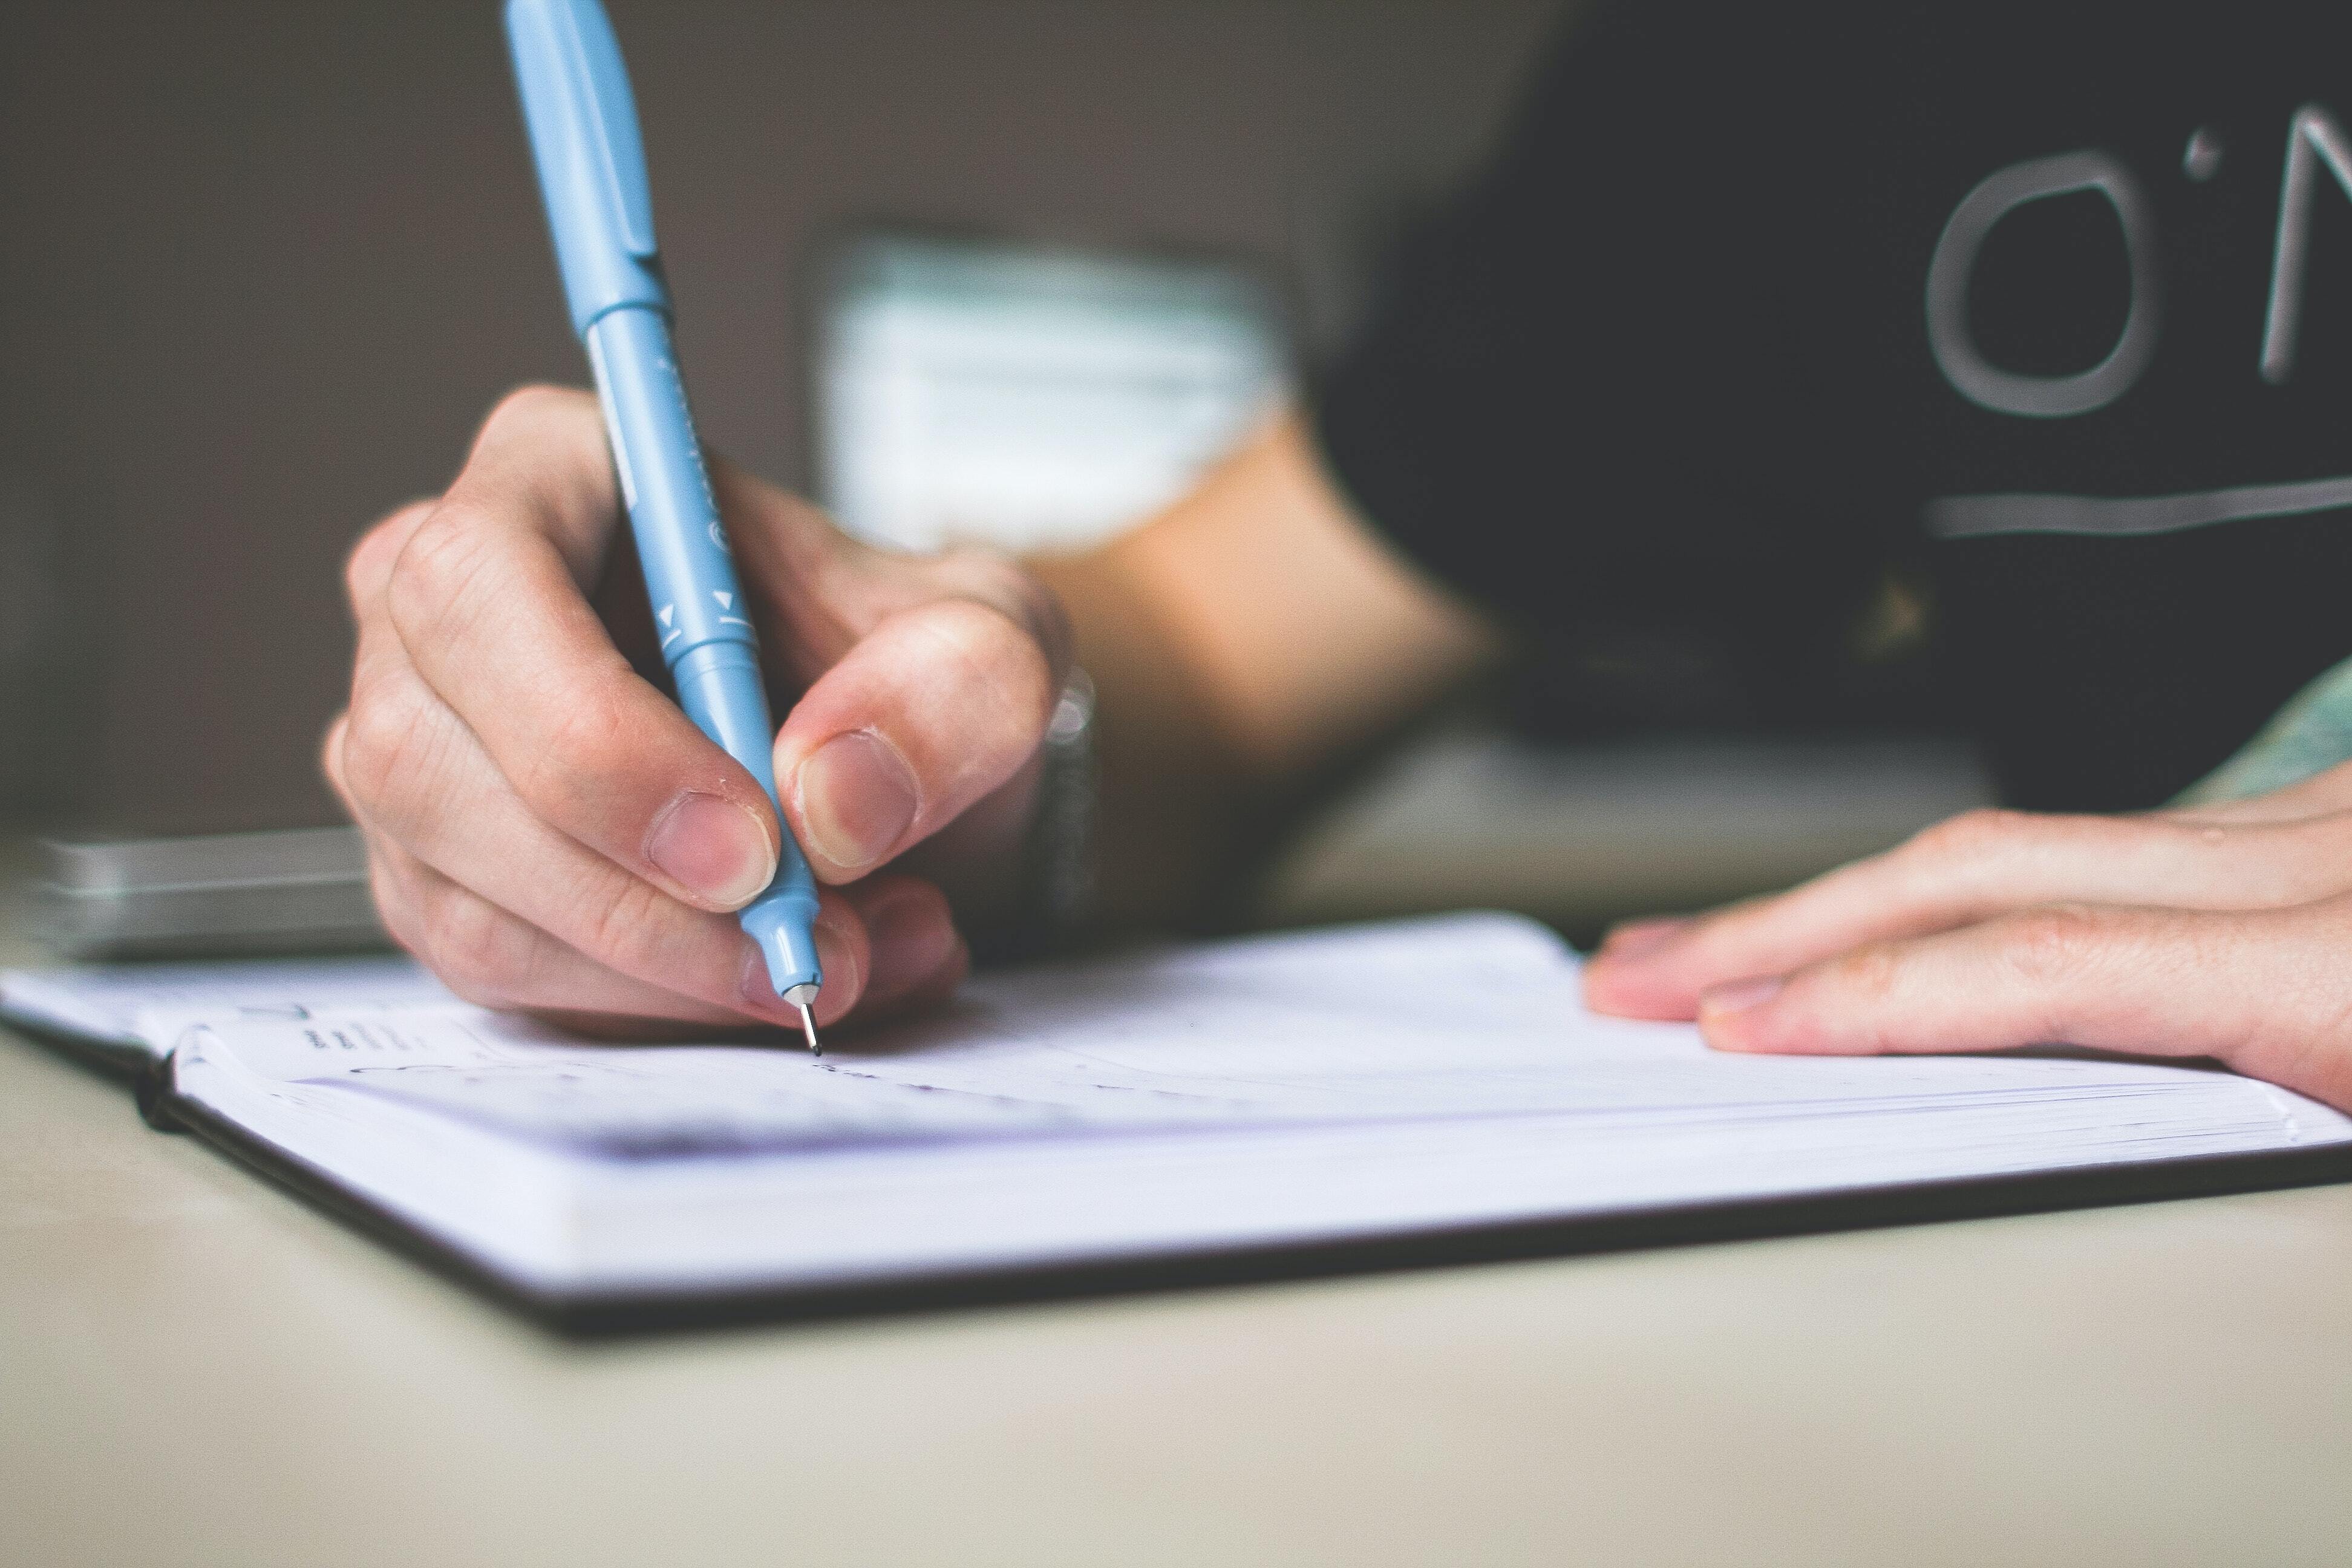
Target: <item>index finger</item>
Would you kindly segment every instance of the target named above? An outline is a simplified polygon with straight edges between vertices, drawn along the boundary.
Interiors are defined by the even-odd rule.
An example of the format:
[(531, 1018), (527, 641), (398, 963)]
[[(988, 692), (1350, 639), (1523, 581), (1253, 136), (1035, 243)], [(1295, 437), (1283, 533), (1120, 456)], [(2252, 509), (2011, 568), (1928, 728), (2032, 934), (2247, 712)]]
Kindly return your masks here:
[(2352, 901), (2337, 899), (2294, 909), (2233, 912), (2074, 905), (2030, 910), (1953, 931), (1863, 949), (1777, 977), (1714, 989), (1702, 999), (1698, 1021), (1710, 1045), (1731, 1051), (1833, 1055), (1963, 1053), (2062, 1046), (2155, 1057), (2206, 1057), (2343, 1107), (2352, 1106), (2352, 1049), (2347, 1049), (2341, 1023), (2352, 988), (2337, 978), (2336, 956), (2352, 930)]
[(1838, 868), (1783, 894), (1727, 908), (1666, 931), (1630, 932), (1602, 948), (1586, 972), (1588, 996), (1601, 1010), (1640, 1016), (1691, 1017), (1701, 989), (1738, 978), (1776, 973), (1862, 944), (1926, 935), (2023, 908), (2069, 900), (2210, 909), (2263, 908), (2302, 901), (2332, 891), (2338, 858), (2314, 840), (2336, 830), (2326, 824), (2207, 824), (2160, 817), (2059, 816), (1983, 810), (1949, 819), (1892, 851)]
[(391, 624), (417, 673), (471, 731), (536, 816), (653, 883), (706, 909), (737, 909), (765, 889), (776, 868), (780, 829), (761, 784), (629, 666), (586, 599), (618, 522), (619, 502), (595, 402), (584, 393), (530, 388), (509, 396), (489, 418), (458, 480), (401, 549), (383, 597)]

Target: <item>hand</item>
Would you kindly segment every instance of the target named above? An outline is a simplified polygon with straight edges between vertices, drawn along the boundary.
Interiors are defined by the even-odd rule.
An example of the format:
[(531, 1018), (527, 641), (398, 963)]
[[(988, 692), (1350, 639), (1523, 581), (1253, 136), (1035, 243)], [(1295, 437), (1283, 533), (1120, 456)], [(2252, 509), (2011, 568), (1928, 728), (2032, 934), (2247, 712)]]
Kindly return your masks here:
[[(772, 993), (756, 947), (730, 916), (772, 879), (780, 845), (777, 817), (753, 777), (703, 735), (653, 680), (661, 668), (595, 402), (582, 392), (527, 388), (499, 404), (446, 495), (394, 512), (359, 541), (346, 574), (359, 636), (350, 708), (328, 731), (322, 765), (367, 839), (373, 894), (389, 931), (464, 997), (608, 1031), (793, 1024), (796, 1016)], [(885, 868), (925, 843), (931, 870), (1008, 859), (1034, 803), (1036, 750), (1069, 664), (1067, 630), (1055, 599), (1017, 566), (979, 552), (908, 558), (854, 542), (814, 509), (714, 459), (709, 467), (782, 724), (772, 752), (787, 823), (824, 888), (814, 935), (826, 976), (816, 1011), (822, 1024), (936, 1001), (962, 977), (969, 955), (936, 882)]]
[(1642, 921), (1612, 931), (1586, 971), (1586, 997), (1596, 1010), (1631, 1017), (1697, 1020), (1709, 1043), (1725, 1050), (1835, 1054), (1979, 1051), (2055, 1044), (2157, 1057), (2206, 1058), (2352, 1110), (2352, 763), (2282, 791), (2242, 803), (2107, 818), (1977, 811), (1938, 825), (1895, 850), (1832, 871), (1790, 892), (1685, 921)]

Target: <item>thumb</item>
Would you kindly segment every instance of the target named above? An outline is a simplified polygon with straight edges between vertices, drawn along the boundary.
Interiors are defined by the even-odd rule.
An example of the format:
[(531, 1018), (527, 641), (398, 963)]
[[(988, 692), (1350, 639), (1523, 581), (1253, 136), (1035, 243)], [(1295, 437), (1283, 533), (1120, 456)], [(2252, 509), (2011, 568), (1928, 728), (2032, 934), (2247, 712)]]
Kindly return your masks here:
[(786, 816), (821, 879), (853, 880), (937, 832), (1013, 776), (1038, 748), (1057, 695), (1062, 673), (1032, 633), (997, 609), (971, 599), (950, 595), (887, 617), (811, 689), (789, 717), (775, 742), (776, 777)]
[(991, 552), (963, 549), (919, 557), (875, 548), (847, 537), (820, 510), (719, 462), (712, 469), (747, 595), (751, 597), (772, 684), (802, 691), (774, 741), (775, 779), (788, 825), (823, 881), (853, 881), (936, 833), (1012, 777), (1038, 749), (1072, 658), (1066, 620), (1050, 590), (1014, 561)]

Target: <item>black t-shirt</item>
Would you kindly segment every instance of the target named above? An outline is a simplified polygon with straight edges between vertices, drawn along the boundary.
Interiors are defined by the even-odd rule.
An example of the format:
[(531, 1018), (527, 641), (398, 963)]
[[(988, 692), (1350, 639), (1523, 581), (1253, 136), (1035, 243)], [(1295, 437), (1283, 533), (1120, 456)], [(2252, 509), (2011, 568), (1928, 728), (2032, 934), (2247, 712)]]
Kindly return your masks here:
[(1539, 637), (1589, 626), (1696, 627), (1725, 640), (1766, 686), (1829, 679), (1872, 592), (1895, 569), (1927, 589), (1941, 689), (1987, 747), (2007, 795), (2040, 808), (2132, 808), (2159, 802), (2219, 763), (2309, 679), (2352, 654), (2352, 11), (2338, 5), (2063, 4), (1598, 0), (1569, 27), (1496, 162), (1407, 247), (1364, 332), (1325, 379), (1317, 416), (1331, 470), (1369, 518), (1429, 570)]

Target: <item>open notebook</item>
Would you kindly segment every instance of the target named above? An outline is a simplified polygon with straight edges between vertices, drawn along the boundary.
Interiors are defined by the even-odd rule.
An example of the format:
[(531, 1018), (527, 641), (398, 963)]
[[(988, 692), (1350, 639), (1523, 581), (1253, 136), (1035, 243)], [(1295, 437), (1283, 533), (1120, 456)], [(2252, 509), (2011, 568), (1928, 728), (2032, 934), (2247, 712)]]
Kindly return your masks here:
[(419, 1240), (526, 1305), (584, 1324), (751, 1300), (770, 1306), (861, 1302), (917, 1288), (1276, 1269), (1747, 1231), (2352, 1174), (2352, 1120), (2292, 1093), (2213, 1070), (2073, 1058), (1768, 1058), (1712, 1054), (1689, 1027), (1597, 1019), (1580, 1005), (1577, 958), (1543, 928), (1505, 916), (1468, 915), (1245, 941), (980, 978), (938, 1016), (879, 1035), (841, 1037), (821, 1063), (793, 1047), (602, 1046), (459, 1004), (401, 961), (20, 973), (0, 977), (0, 1011), (36, 1028), (150, 1055), (169, 1111), (252, 1160)]

